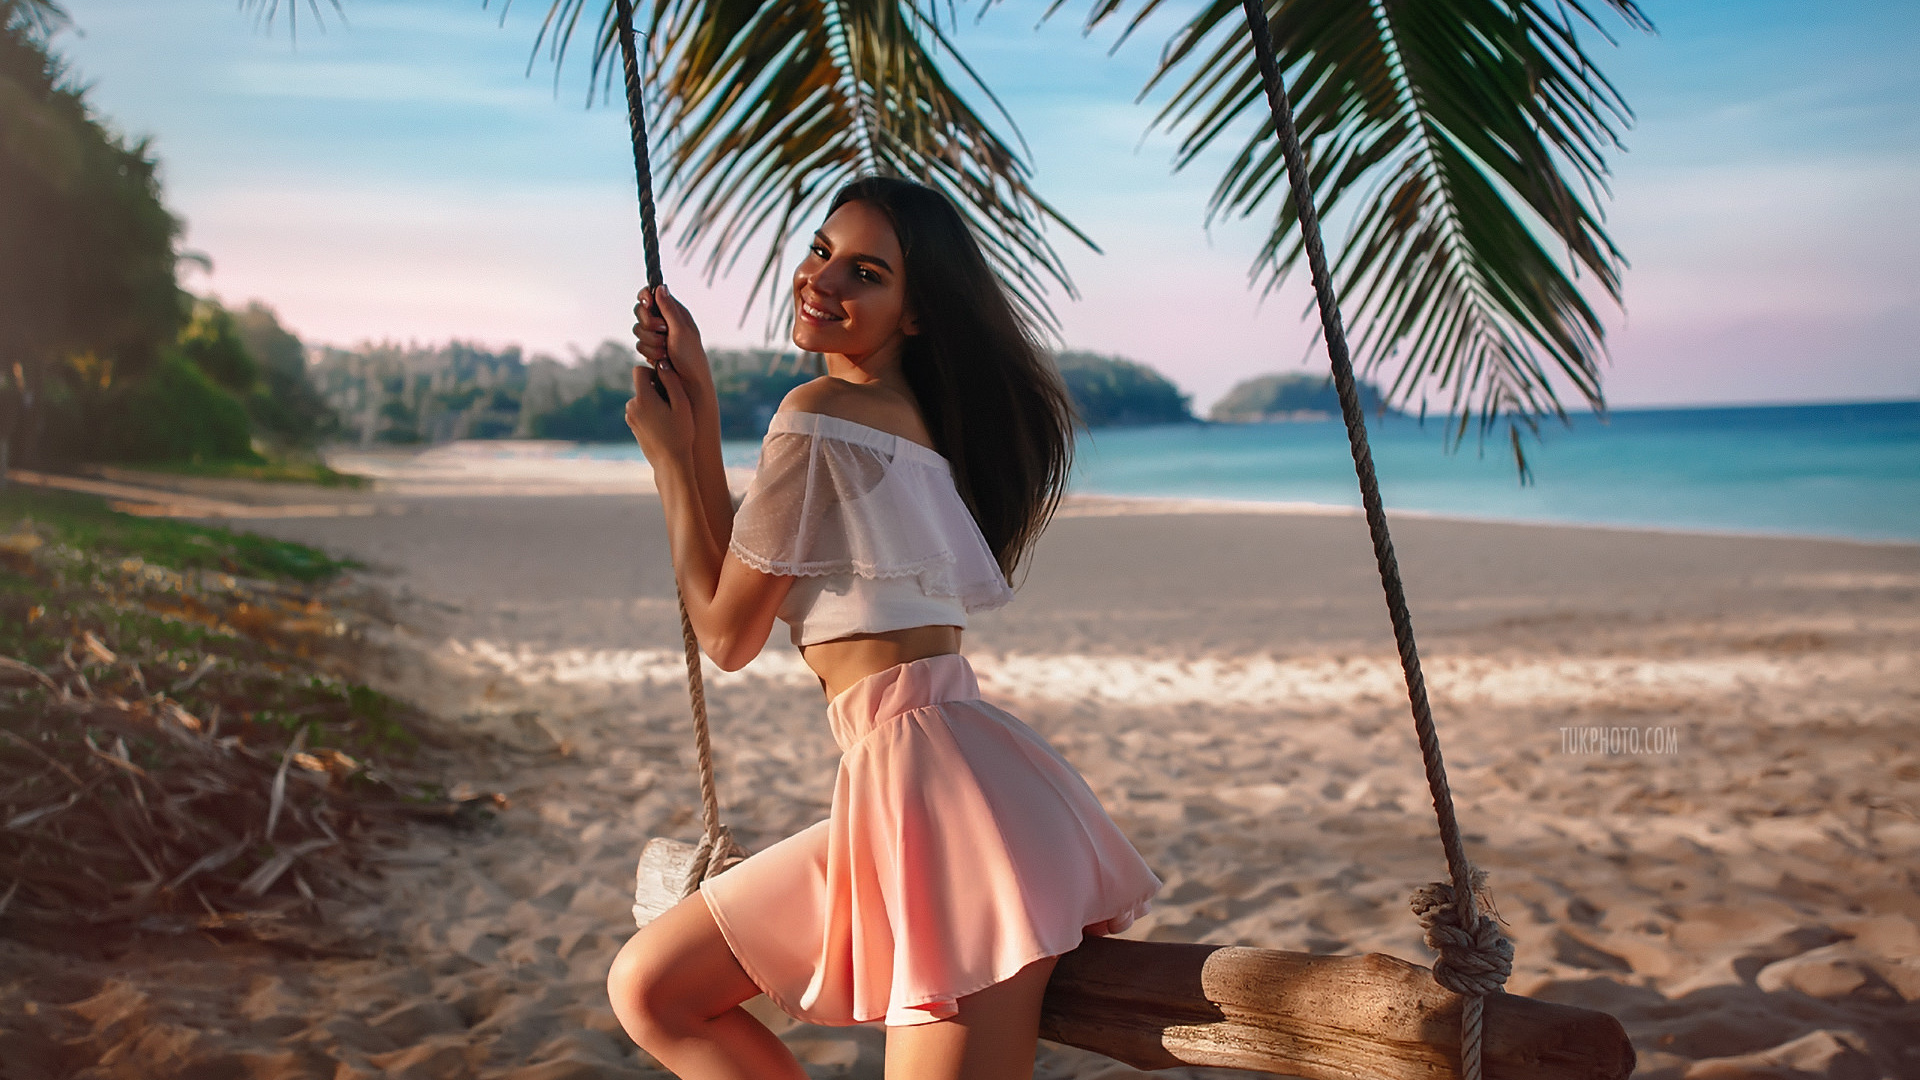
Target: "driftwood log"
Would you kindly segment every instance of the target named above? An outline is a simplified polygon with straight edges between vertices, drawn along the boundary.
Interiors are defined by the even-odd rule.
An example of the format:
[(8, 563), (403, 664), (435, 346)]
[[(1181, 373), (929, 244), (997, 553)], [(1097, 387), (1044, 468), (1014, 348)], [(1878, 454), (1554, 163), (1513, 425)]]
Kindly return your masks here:
[[(1321, 1080), (1448, 1080), (1459, 1076), (1460, 997), (1435, 983), (1428, 969), (1387, 955), (1325, 956), (1240, 947), (1091, 938), (1059, 962), (1048, 988), (1041, 1019), (1041, 1037), (1097, 1052), (1145, 1070), (1191, 1065), (1246, 1069)], [(1636, 1056), (1620, 1023), (1608, 1014), (1500, 993), (1486, 998), (1483, 1069), (1487, 1080), (1621, 1080), (1632, 1073)]]
[[(1042, 1037), (1100, 1053), (1146, 1071), (1190, 1065), (1256, 1070), (1316, 1080), (1453, 1080), (1459, 1076), (1460, 997), (1435, 983), (1428, 969), (1387, 955), (1325, 956), (1240, 947), (1090, 938), (1057, 965), (1042, 1006)], [(1618, 1020), (1604, 1013), (1503, 994), (1486, 998), (1483, 1073), (1485, 1080), (1625, 1080), (1633, 1070), (1636, 1056)], [(648, 844), (637, 871), (635, 919), (642, 926), (681, 899), (693, 865), (695, 845), (657, 838)]]

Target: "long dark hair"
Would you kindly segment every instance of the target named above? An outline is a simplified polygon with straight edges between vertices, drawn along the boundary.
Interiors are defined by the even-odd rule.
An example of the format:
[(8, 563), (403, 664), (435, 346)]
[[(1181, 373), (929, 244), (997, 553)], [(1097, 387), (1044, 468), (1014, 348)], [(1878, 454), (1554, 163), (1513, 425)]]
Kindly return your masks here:
[(901, 366), (938, 451), (950, 462), (958, 490), (1005, 574), (1011, 579), (1059, 504), (1069, 476), (1073, 449), (1072, 404), (1030, 325), (1015, 308), (962, 216), (941, 192), (906, 180), (875, 176), (855, 180), (836, 193), (828, 213), (856, 200), (873, 206), (889, 218), (903, 251), (907, 305), (917, 318), (919, 333), (906, 339)]

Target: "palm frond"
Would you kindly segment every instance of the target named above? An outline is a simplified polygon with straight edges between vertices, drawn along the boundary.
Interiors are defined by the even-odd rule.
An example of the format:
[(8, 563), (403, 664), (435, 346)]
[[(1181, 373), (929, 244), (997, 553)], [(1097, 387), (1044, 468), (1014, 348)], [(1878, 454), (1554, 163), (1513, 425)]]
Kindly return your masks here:
[[(270, 31), (277, 18), (284, 12), (290, 37), (296, 40), (302, 0), (240, 0), (240, 9), (253, 13), (256, 24), (263, 32)], [(310, 18), (320, 29), (325, 30), (325, 18), (319, 0), (303, 0)], [(340, 0), (326, 0), (336, 17), (345, 22), (345, 11)]]
[[(1598, 13), (1576, 0), (1267, 0), (1266, 8), (1323, 219), (1342, 224), (1333, 270), (1362, 370), (1392, 368), (1391, 400), (1447, 403), (1456, 440), (1477, 423), (1483, 435), (1505, 417), (1518, 456), (1520, 425), (1533, 429), (1544, 415), (1565, 417), (1558, 384), (1563, 383), (1597, 411), (1605, 408), (1599, 372), (1605, 356), (1603, 323), (1577, 280), (1584, 273), (1617, 305), (1625, 258), (1607, 234), (1597, 203), (1607, 194), (1607, 157), (1633, 118), (1627, 103), (1586, 54), (1581, 33), (1606, 34)], [(1250, 274), (1271, 292), (1302, 262), (1304, 251), (1239, 2), (1212, 0), (1171, 37), (1145, 93), (1176, 77), (1183, 79), (1154, 123), (1179, 131), (1178, 167), (1186, 167), (1222, 139), (1243, 138), (1209, 200), (1210, 219), (1271, 215), (1271, 230)], [(1632, 0), (1600, 0), (1634, 30), (1653, 29)], [(1125, 0), (1094, 0), (1088, 26), (1122, 16)], [(1162, 0), (1146, 0), (1129, 17), (1122, 35), (1133, 33)]]
[(12, 28), (19, 27), (43, 39), (51, 36), (59, 30), (71, 25), (71, 17), (61, 5), (53, 0), (0, 0), (0, 27)]
[[(1051, 225), (1093, 248), (1092, 241), (1035, 191), (1026, 158), (965, 101), (943, 66), (999, 105), (958, 52), (933, 0), (656, 0), (636, 17), (645, 23), (651, 91), (660, 106), (651, 128), (664, 134), (655, 157), (662, 164), (665, 223), (683, 247), (704, 252), (703, 269), (710, 281), (751, 257), (757, 264), (749, 311), (765, 295), (773, 299), (771, 322), (779, 321), (787, 299), (780, 285), (780, 260), (794, 238), (812, 227), (839, 186), (867, 172), (903, 176), (941, 190), (961, 209), (1017, 302), (1042, 326), (1057, 327), (1046, 297), (1053, 286), (1077, 296), (1066, 267), (1047, 236)], [(552, 0), (537, 46), (560, 62), (591, 0)], [(594, 83), (600, 83), (618, 67), (611, 3), (600, 14), (594, 35)], [(1014, 131), (1003, 108), (996, 119)]]

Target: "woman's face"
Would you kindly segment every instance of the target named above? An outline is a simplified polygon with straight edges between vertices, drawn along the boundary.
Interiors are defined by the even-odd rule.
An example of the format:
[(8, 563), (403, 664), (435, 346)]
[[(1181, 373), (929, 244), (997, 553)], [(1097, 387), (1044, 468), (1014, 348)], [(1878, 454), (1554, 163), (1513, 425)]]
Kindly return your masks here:
[(864, 202), (854, 200), (834, 211), (812, 238), (807, 254), (795, 272), (793, 342), (803, 351), (844, 355), (856, 361), (896, 347), (918, 331), (907, 305), (903, 253), (891, 223), (881, 211)]

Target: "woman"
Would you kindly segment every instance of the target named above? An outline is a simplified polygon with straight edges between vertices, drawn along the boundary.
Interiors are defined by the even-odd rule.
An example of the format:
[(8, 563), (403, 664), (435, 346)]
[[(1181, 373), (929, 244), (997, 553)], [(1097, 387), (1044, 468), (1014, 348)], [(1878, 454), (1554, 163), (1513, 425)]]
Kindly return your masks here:
[(805, 1076), (781, 1041), (738, 1006), (760, 991), (792, 1015), (815, 1024), (886, 1023), (889, 1080), (1030, 1076), (1042, 995), (1056, 958), (1089, 934), (1119, 931), (1144, 912), (1159, 884), (1076, 773), (1020, 721), (984, 702), (959, 648), (967, 615), (1010, 600), (1009, 580), (1057, 505), (1067, 474), (1072, 438), (1069, 402), (961, 217), (940, 193), (905, 181), (868, 177), (842, 189), (794, 276), (794, 345), (825, 356), (828, 374), (792, 391), (772, 421), (753, 485), (736, 515), (724, 479), (711, 374), (692, 316), (664, 290), (637, 305), (636, 348), (655, 368), (637, 368), (627, 419), (656, 473), (681, 592), (701, 647), (726, 671), (746, 665), (781, 618), (829, 697), (828, 720), (844, 752), (829, 819), (746, 860), (644, 928), (621, 950), (608, 979), (614, 1010), (633, 1039), (681, 1077), (767, 1080)]

